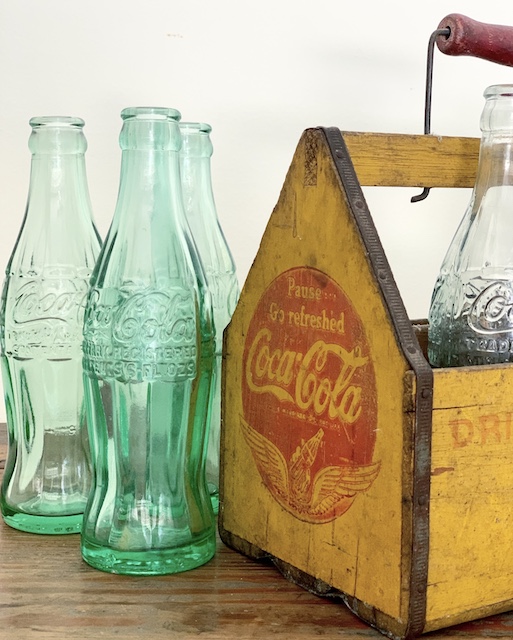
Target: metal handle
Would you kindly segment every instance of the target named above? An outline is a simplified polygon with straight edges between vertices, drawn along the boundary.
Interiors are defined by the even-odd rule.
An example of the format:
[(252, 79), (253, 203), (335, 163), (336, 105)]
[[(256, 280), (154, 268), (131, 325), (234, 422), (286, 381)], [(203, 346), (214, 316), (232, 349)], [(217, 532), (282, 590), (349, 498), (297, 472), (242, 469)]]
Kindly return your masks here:
[(439, 50), (445, 54), (457, 56), (464, 55), (480, 58), (506, 66), (513, 66), (513, 27), (509, 26), (481, 23), (461, 14), (454, 13), (447, 16), (440, 22), (438, 29), (450, 29), (450, 36), (439, 36), (436, 41)]
[[(433, 62), (435, 41), (440, 37), (446, 37), (450, 36), (450, 29), (447, 28), (443, 29), (437, 29), (431, 34), (428, 45), (426, 77), (425, 98), (424, 121), (424, 134), (429, 135), (431, 131), (431, 113), (432, 91)], [(411, 198), (411, 202), (414, 203), (424, 200), (429, 195), (430, 189), (429, 187), (424, 187), (421, 193)]]
[[(431, 35), (428, 46), (425, 101), (424, 122), (424, 134), (430, 134), (431, 128), (431, 105), (434, 43), (436, 43), (440, 51), (448, 55), (466, 55), (480, 58), (506, 66), (513, 66), (513, 27), (509, 26), (481, 23), (461, 14), (449, 14), (440, 23), (437, 29)], [(429, 195), (430, 187), (424, 187), (421, 193), (411, 198), (411, 202), (415, 203), (425, 199)]]

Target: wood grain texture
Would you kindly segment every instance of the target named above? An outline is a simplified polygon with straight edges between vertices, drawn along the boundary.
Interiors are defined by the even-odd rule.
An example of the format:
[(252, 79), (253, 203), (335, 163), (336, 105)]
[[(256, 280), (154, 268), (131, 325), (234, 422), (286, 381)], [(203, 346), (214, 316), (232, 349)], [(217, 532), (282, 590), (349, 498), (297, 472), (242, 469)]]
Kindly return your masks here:
[[(310, 640), (315, 638), (356, 640), (384, 638), (381, 634), (359, 620), (342, 603), (312, 595), (288, 581), (272, 566), (252, 561), (230, 550), (219, 542), (217, 555), (210, 563), (193, 571), (168, 577), (138, 578), (111, 575), (95, 571), (80, 560), (78, 536), (37, 536), (16, 531), (0, 522), (0, 637), (12, 640), (33, 640), (142, 638), (149, 640), (161, 638), (186, 639), (199, 637), (205, 640), (291, 638)], [(429, 636), (430, 640), (458, 638), (473, 640), (484, 637), (513, 638), (513, 614), (505, 614), (458, 626)], [(3, 424), (0, 428), (0, 465), (2, 469), (6, 451), (6, 432)]]
[(510, 500), (513, 490), (513, 457), (511, 453), (513, 417), (513, 402), (507, 391), (513, 383), (513, 370), (509, 364), (434, 370), (434, 381), (432, 437), (432, 459), (430, 555), (427, 602), (433, 624), (440, 620), (445, 621), (466, 611), (474, 611), (476, 616), (512, 609), (513, 558), (511, 554), (513, 517)]
[[(398, 334), (390, 328), (391, 315), (401, 316), (402, 306), (389, 304), (386, 316), (381, 292), (388, 275), (385, 258), (374, 249), (378, 241), (357, 188), (361, 185), (472, 187), (477, 163), (479, 140), (381, 134), (344, 133), (357, 176), (349, 172), (343, 142), (329, 136), (330, 154), (317, 130), (306, 130), (299, 144), (225, 338), (223, 425), (222, 439), (224, 504), (220, 511), (221, 538), (235, 549), (252, 555), (245, 544), (287, 563), (292, 580), (309, 588), (303, 574), (345, 594), (347, 604), (363, 618), (394, 636), (406, 637), (512, 609), (511, 586), (513, 571), (511, 532), (512, 459), (503, 445), (513, 439), (513, 403), (506, 404), (506, 416), (498, 415), (504, 390), (511, 388), (513, 370), (452, 370), (441, 374), (434, 391), (433, 425), (428, 424), (419, 447), (420, 400), (432, 397), (432, 387), (413, 375), (405, 358), (399, 357)], [(304, 355), (311, 345), (327, 341), (343, 345), (347, 353), (358, 342), (359, 353), (372, 358), (375, 373), (376, 439), (372, 459), (381, 465), (374, 483), (331, 521), (317, 522), (294, 508), (283, 469), (286, 465), (279, 446), (285, 441), (296, 457), (320, 432), (323, 438), (334, 425), (321, 411), (309, 416), (298, 379), (304, 380)], [(311, 280), (306, 280), (300, 303), (294, 300), (296, 282), (314, 268), (324, 275), (325, 292), (330, 278), (344, 292), (322, 298), (322, 316), (342, 317), (334, 301), (349, 299), (343, 310), (349, 319), (353, 308), (363, 327), (354, 343), (345, 335), (315, 334), (313, 323), (298, 337), (296, 310), (316, 318), (304, 301)], [(352, 382), (361, 394), (361, 407), (373, 407), (372, 385)], [(419, 473), (413, 473), (413, 452), (433, 493), (419, 493)], [(334, 387), (324, 360), (318, 367), (331, 394)], [(291, 374), (283, 386), (301, 392), (284, 394), (275, 381), (285, 381), (285, 366)], [(460, 421), (463, 397), (470, 402), (469, 413)], [(341, 452), (342, 437), (324, 450)], [(310, 376), (310, 393), (320, 388), (314, 375)], [(414, 331), (425, 336), (426, 323), (419, 322)], [(263, 395), (273, 396), (270, 410), (263, 404)], [(248, 436), (248, 423), (262, 437)], [(291, 287), (276, 287), (288, 275)], [(267, 335), (262, 347), (254, 336)], [(418, 522), (428, 509), (430, 521)], [(434, 448), (432, 464), (426, 442)], [(260, 395), (248, 400), (247, 389)], [(232, 544), (233, 537), (243, 541), (245, 545)], [(469, 442), (469, 429), (478, 442)], [(350, 422), (342, 417), (345, 433)], [(427, 507), (413, 512), (410, 505)], [(369, 413), (365, 424), (374, 424)]]
[[(225, 338), (223, 425), (222, 443), (224, 472), (221, 485), (225, 506), (219, 513), (223, 538), (226, 531), (338, 590), (372, 610), (372, 621), (376, 611), (397, 622), (394, 633), (407, 621), (410, 596), (408, 587), (411, 552), (410, 476), (402, 470), (412, 468), (410, 448), (412, 423), (402, 410), (403, 384), (408, 364), (401, 352), (361, 235), (349, 206), (323, 132), (315, 129), (305, 131), (298, 145), (276, 206), (272, 214)], [(326, 494), (336, 505), (339, 496), (350, 497), (338, 513), (322, 521), (294, 508), (290, 474), (280, 490), (287, 497), (281, 504), (269, 478), (273, 476), (272, 460), (283, 459), (288, 475), (293, 458), (304, 444), (321, 433), (323, 454), (312, 458), (321, 463), (304, 475), (302, 499), (306, 505), (318, 489), (313, 488), (326, 469), (355, 468), (364, 461), (363, 450), (354, 458), (356, 434), (374, 425), (365, 440), (365, 463), (373, 463), (379, 472), (365, 490), (348, 490), (325, 488)], [(289, 380), (283, 385), (291, 395), (283, 399), (274, 386), (275, 372), (258, 372), (268, 347), (275, 358), (291, 349), (294, 356)], [(287, 282), (291, 272), (295, 283), (316, 273), (321, 285), (318, 308), (286, 288), (277, 293), (276, 282)], [(292, 321), (299, 312), (344, 317), (345, 329), (339, 334), (328, 330), (316, 331)], [(302, 401), (317, 388), (319, 399), (331, 397), (330, 407), (342, 407), (345, 384), (357, 398), (358, 419), (320, 403)], [(262, 346), (262, 357), (245, 358), (245, 353), (256, 353), (255, 327), (268, 332), (270, 346)], [(314, 369), (304, 365), (320, 344), (331, 353), (325, 361), (317, 360)], [(358, 381), (357, 367), (366, 372), (366, 365), (350, 363), (356, 352), (368, 363), (368, 386)], [(273, 318), (269, 312), (274, 306), (284, 310), (283, 324)], [(247, 432), (265, 434), (266, 438), (249, 442)], [(363, 406), (368, 407), (368, 416), (361, 417)], [(241, 426), (241, 415), (250, 428)], [(357, 324), (366, 330), (349, 329)], [(256, 378), (265, 386), (255, 387)], [(271, 454), (258, 455), (262, 448)], [(266, 462), (260, 469), (256, 460)]]
[(476, 138), (448, 137), (429, 135), (415, 135), (353, 132), (342, 132), (352, 159), (361, 186), (377, 186), (470, 188), (474, 185), (477, 168), (480, 141)]

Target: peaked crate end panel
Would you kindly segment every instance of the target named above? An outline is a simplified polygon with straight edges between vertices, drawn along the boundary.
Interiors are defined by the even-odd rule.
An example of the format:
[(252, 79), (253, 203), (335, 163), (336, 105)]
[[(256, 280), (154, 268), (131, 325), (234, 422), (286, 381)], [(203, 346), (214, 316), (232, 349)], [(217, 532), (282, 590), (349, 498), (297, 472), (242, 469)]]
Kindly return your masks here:
[[(324, 130), (314, 129), (303, 134), (231, 323), (225, 335), (222, 462), (223, 471), (220, 528), (223, 539), (243, 552), (258, 549), (341, 591), (360, 602), (371, 603), (374, 614), (407, 621), (411, 616), (410, 588), (412, 556), (413, 460), (411, 445), (415, 425), (416, 388), (393, 315), (405, 313), (400, 303), (395, 311), (383, 295), (382, 282), (395, 286), (385, 259), (374, 265), (371, 252), (380, 254), (379, 241), (368, 219), (359, 224), (333, 155), (337, 153)], [(356, 213), (364, 218), (367, 210), (363, 197), (357, 198)]]

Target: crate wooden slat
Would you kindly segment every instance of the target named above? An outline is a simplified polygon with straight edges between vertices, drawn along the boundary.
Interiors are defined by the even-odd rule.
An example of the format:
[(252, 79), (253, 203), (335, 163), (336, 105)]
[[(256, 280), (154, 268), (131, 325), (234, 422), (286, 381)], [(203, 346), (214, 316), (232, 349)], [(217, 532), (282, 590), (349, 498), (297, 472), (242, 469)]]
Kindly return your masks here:
[(475, 138), (452, 137), (427, 135), (403, 135), (361, 132), (345, 132), (344, 138), (361, 186), (444, 187), (450, 188), (473, 187), (476, 173), (480, 141)]

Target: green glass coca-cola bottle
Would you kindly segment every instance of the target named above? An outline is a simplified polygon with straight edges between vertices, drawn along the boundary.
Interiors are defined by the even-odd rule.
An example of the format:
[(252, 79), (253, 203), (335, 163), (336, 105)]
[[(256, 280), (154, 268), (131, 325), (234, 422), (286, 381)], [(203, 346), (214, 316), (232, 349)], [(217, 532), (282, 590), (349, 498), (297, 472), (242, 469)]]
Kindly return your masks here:
[(185, 225), (179, 167), (180, 134), (178, 110), (155, 108), (125, 108), (120, 139), (122, 154), (120, 187), (113, 220), (92, 277), (84, 324), (84, 381), (93, 463), (93, 487), (84, 517), (81, 545), (84, 560), (98, 569), (117, 573), (147, 575), (172, 573), (191, 569), (206, 562), (215, 553), (215, 520), (204, 476), (205, 409), (210, 391), (213, 351), (211, 309), (195, 264), (195, 257)]
[(215, 331), (215, 357), (213, 373), (211, 405), (209, 415), (209, 433), (206, 464), (206, 476), (214, 510), (217, 514), (219, 502), (219, 470), (220, 448), (221, 398), (221, 378), (223, 333), (230, 320), (238, 300), (239, 288), (234, 260), (222, 230), (218, 216), (212, 187), (211, 168), (211, 157), (213, 153), (213, 147), (210, 136), (211, 126), (205, 123), (181, 122), (182, 148), (180, 153), (182, 185), (186, 215), (205, 273), (208, 288), (211, 296)]
[(100, 249), (100, 241), (93, 222), (85, 169), (86, 140), (83, 132), (84, 120), (72, 117), (38, 117), (29, 121), (32, 129), (28, 145), (32, 153), (29, 196), (22, 227), (7, 267), (2, 299), (0, 344), (9, 441), (8, 455), (0, 499), (2, 515), (9, 526), (29, 532), (55, 534), (79, 532), (90, 485), (90, 465), (83, 397), (82, 370), (82, 337), (83, 315), (90, 276)]

